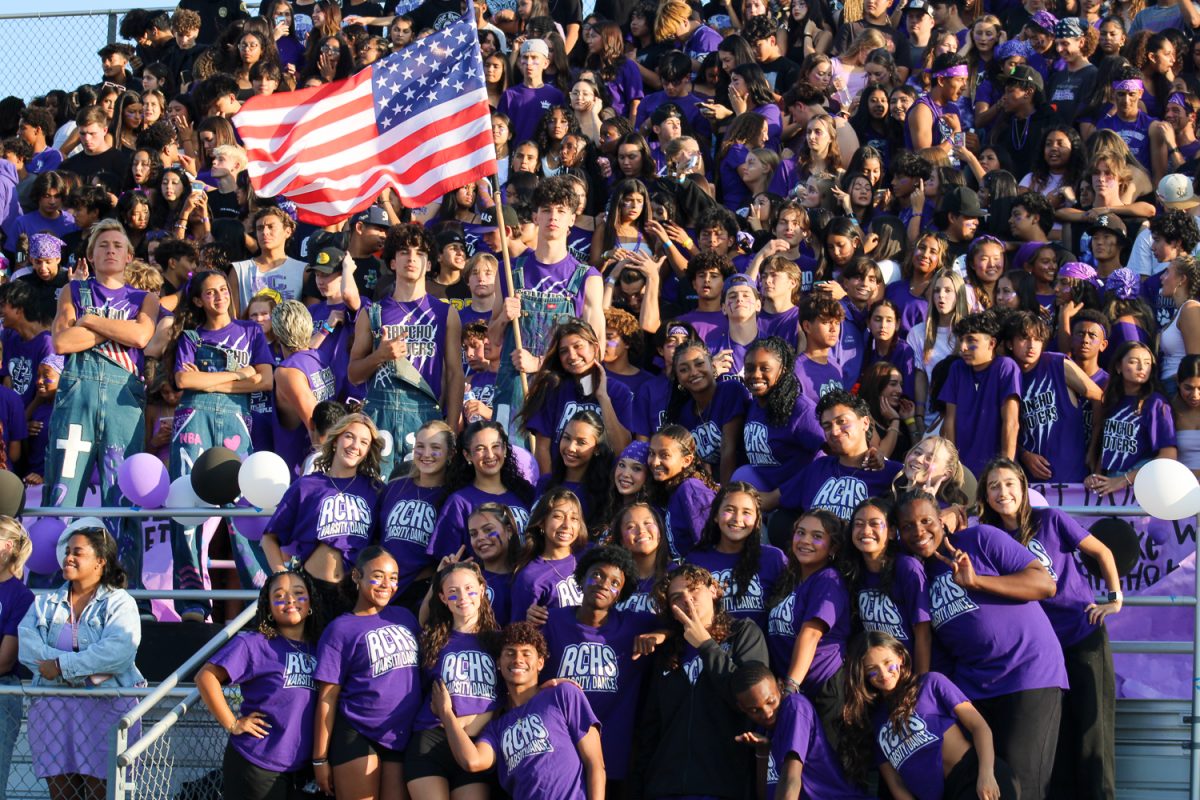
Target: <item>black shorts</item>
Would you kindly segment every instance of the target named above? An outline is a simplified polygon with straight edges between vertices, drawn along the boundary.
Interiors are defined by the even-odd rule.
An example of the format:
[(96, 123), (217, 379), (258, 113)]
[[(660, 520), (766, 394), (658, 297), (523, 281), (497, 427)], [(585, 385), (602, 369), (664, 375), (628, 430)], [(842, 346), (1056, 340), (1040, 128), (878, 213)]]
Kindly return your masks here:
[(414, 733), (405, 752), (404, 763), (404, 775), (406, 783), (424, 777), (440, 777), (448, 780), (451, 791), (470, 784), (485, 783), (489, 782), (489, 771), (470, 772), (462, 768), (454, 758), (444, 728), (438, 727)]
[(314, 605), (318, 606), (325, 617), (326, 622), (331, 621), (339, 615), (348, 611), (353, 607), (353, 602), (349, 602), (339, 583), (326, 581), (318, 578), (312, 577), (316, 597)]
[(229, 743), (226, 748), (223, 761), (223, 791), (225, 797), (243, 800), (294, 800), (304, 796), (301, 789), (311, 775), (311, 768), (306, 768), (293, 773), (279, 773), (259, 767), (248, 760)]
[(367, 738), (354, 729), (340, 712), (335, 717), (329, 744), (328, 759), (331, 767), (336, 767), (370, 755), (375, 755), (381, 762), (392, 763), (402, 763), (404, 756), (403, 751), (389, 749)]

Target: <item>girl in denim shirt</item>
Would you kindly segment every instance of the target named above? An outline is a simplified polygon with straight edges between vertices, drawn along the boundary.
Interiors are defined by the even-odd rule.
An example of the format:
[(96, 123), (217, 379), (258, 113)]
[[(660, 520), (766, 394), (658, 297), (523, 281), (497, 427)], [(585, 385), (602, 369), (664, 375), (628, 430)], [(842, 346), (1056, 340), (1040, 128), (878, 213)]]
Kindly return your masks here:
[[(19, 658), (34, 674), (34, 685), (86, 688), (131, 688), (146, 683), (134, 663), (142, 631), (135, 601), (125, 590), (127, 578), (117, 559), (117, 543), (103, 527), (81, 527), (68, 540), (62, 567), (67, 583), (54, 592), (37, 597), (19, 625)], [(47, 780), (51, 798), (104, 797), (109, 738), (107, 734), (118, 719), (137, 704), (134, 697), (43, 697), (32, 702), (28, 714), (28, 734), (36, 775)]]

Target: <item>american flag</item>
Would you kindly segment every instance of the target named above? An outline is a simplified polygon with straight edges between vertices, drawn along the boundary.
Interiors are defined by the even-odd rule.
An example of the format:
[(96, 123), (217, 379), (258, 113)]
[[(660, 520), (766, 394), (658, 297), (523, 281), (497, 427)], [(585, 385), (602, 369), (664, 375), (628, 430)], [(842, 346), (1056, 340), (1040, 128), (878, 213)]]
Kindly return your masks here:
[(300, 219), (318, 225), (334, 224), (370, 205), (385, 188), (392, 185), (406, 207), (421, 207), (464, 185), (497, 171), (477, 29), (469, 16), (346, 78), (320, 87), (251, 98), (233, 120), (249, 155), (248, 172), (255, 192), (262, 196), (283, 195), (295, 202)]

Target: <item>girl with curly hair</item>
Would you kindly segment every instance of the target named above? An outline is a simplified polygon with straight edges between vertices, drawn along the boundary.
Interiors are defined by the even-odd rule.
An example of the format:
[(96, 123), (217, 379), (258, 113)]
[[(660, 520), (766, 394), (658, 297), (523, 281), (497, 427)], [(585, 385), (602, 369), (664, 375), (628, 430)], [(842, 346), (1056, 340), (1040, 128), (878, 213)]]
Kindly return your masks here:
[(851, 779), (864, 780), (872, 766), (869, 755), (878, 742), (887, 761), (880, 766), (880, 774), (893, 796), (1007, 799), (1019, 797), (1010, 768), (996, 757), (991, 729), (975, 707), (950, 679), (940, 673), (915, 671), (912, 657), (902, 643), (886, 632), (869, 631), (853, 640), (847, 660), (847, 695), (843, 715), (847, 733), (842, 750)]
[(613, 453), (607, 442), (603, 420), (593, 411), (586, 409), (574, 413), (560, 437), (551, 472), (543, 475), (538, 484), (539, 494), (553, 487), (570, 488), (579, 498), (588, 530), (600, 534), (612, 517), (610, 491), (613, 469)]
[(651, 488), (651, 497), (657, 506), (665, 509), (666, 533), (672, 557), (685, 557), (699, 540), (718, 486), (700, 466), (695, 440), (687, 429), (677, 424), (666, 424), (650, 440), (647, 461), (654, 482)]
[[(312, 578), (302, 570), (287, 569), (272, 576), (260, 589), (256, 629), (241, 632), (223, 648), (196, 674), (195, 684), (214, 718), (230, 735), (224, 758), (224, 790), (227, 794), (257, 800), (297, 792), (311, 777), (312, 732), (316, 700), (316, 646), (322, 627), (322, 618), (314, 611)], [(222, 688), (232, 684), (240, 686), (242, 701), (237, 714), (231, 709)]]
[(484, 503), (497, 503), (511, 510), (519, 534), (527, 522), (534, 493), (533, 488), (522, 474), (514, 457), (505, 427), (494, 421), (482, 420), (469, 424), (458, 439), (457, 449), (447, 471), (446, 488), (448, 496), (441, 509), (433, 538), (427, 551), (438, 559), (454, 554), (462, 547), (467, 555), (475, 555), (468, 533), (468, 518), (476, 507)]
[(332, 427), (315, 460), (315, 471), (300, 478), (289, 486), (269, 522), (261, 541), (271, 569), (277, 571), (286, 563), (280, 547), (290, 545), (314, 580), (319, 605), (332, 616), (346, 609), (337, 586), (351, 571), (359, 554), (369, 545), (374, 527), (374, 512), (382, 485), (379, 471), (383, 439), (372, 421), (363, 413), (345, 415)]
[(748, 347), (744, 358), (743, 381), (751, 396), (746, 413), (746, 423), (743, 429), (743, 443), (748, 463), (734, 472), (733, 480), (745, 480), (761, 492), (776, 489), (784, 480), (809, 463), (825, 443), (824, 434), (816, 420), (814, 399), (802, 394), (794, 369), (795, 359), (793, 348), (779, 336), (758, 339)]

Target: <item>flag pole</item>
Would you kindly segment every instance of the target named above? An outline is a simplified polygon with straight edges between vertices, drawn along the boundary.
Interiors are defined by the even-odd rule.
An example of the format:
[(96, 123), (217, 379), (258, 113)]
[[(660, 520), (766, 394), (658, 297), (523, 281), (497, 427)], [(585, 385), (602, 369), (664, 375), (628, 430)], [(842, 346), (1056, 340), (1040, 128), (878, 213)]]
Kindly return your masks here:
[[(493, 194), (495, 202), (495, 213), (502, 257), (503, 268), (510, 296), (517, 297), (517, 292), (515, 287), (511, 264), (506, 227), (503, 216), (502, 193), (497, 179), (497, 187)], [(523, 349), (519, 318), (511, 321), (514, 337), (514, 345), (517, 350)], [(523, 393), (528, 395), (528, 383), (526, 375), (523, 371), (517, 370)]]

